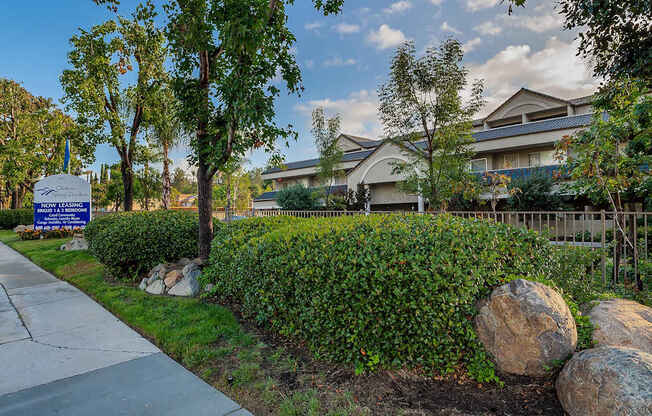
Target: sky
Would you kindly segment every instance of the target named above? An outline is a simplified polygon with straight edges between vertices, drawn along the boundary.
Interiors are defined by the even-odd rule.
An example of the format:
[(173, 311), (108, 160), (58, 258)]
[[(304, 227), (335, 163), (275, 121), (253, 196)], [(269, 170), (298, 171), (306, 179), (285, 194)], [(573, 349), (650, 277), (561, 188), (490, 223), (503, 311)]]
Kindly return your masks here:
[[(317, 156), (310, 130), (312, 108), (322, 106), (330, 117), (340, 113), (342, 132), (379, 139), (384, 131), (377, 117), (378, 100), (376, 90), (387, 78), (391, 58), (397, 46), (407, 40), (414, 40), (418, 54), (452, 36), (464, 43), (464, 63), (470, 72), (470, 79), (484, 79), (487, 104), (478, 116), (486, 115), (520, 88), (525, 87), (563, 98), (573, 98), (591, 94), (600, 82), (591, 76), (590, 65), (576, 56), (578, 32), (562, 30), (563, 20), (550, 0), (527, 0), (527, 8), (516, 8), (510, 17), (507, 13), (507, 6), (499, 0), (346, 0), (341, 15), (325, 17), (316, 12), (309, 0), (298, 0), (289, 10), (289, 26), (297, 38), (295, 48), (297, 61), (302, 71), (304, 90), (300, 96), (282, 93), (276, 103), (277, 122), (282, 126), (292, 124), (300, 137), (288, 146), (278, 143), (288, 162)], [(33, 94), (50, 97), (59, 102), (63, 94), (58, 77), (68, 65), (69, 38), (81, 28), (87, 29), (112, 17), (108, 11), (89, 0), (32, 0), (3, 6), (0, 15), (0, 37), (3, 41), (0, 63), (0, 76), (20, 82)], [(98, 171), (100, 163), (119, 162), (118, 154), (106, 144), (96, 149), (96, 162), (90, 167)], [(188, 169), (187, 148), (181, 144), (170, 153), (175, 165)], [(248, 156), (248, 166), (264, 166), (270, 155), (257, 150)], [(126, 16), (137, 6), (137, 0), (122, 0), (118, 12)], [(155, 1), (161, 14), (163, 0)]]

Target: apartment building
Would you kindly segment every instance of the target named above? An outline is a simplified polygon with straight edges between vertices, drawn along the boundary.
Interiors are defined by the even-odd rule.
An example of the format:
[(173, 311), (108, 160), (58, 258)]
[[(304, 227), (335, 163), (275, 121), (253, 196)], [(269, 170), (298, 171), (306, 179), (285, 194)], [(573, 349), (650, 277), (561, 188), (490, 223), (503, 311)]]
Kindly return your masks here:
[[(554, 145), (563, 137), (584, 128), (590, 123), (592, 115), (591, 96), (569, 99), (565, 99), (522, 88), (485, 117), (473, 122), (473, 132), (475, 156), (471, 162), (471, 170), (480, 174), (487, 172), (500, 172), (514, 178), (529, 175), (536, 169), (552, 175), (558, 166), (554, 156)], [(341, 134), (337, 143), (344, 153), (338, 168), (338, 175), (332, 186), (332, 192), (345, 192), (363, 186), (370, 191), (370, 210), (415, 210), (424, 208), (419, 196), (404, 193), (395, 185), (405, 178), (392, 172), (394, 163), (408, 160), (403, 150), (389, 141)], [(316, 174), (317, 159), (288, 162), (281, 168), (269, 169), (263, 173), (263, 179), (273, 180), (275, 190), (263, 194), (254, 200), (254, 209), (277, 209), (276, 197), (281, 189), (297, 184), (316, 188), (321, 186)]]

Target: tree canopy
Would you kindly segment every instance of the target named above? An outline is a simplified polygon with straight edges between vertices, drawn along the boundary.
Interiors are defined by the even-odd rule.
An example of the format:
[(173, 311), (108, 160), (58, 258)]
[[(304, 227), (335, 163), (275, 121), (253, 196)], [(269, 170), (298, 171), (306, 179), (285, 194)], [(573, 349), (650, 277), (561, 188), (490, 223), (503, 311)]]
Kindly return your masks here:
[(340, 128), (340, 115), (326, 119), (323, 108), (315, 108), (312, 114), (312, 132), (319, 155), (319, 161), (317, 165), (317, 176), (324, 187), (325, 203), (327, 207), (330, 205), (330, 191), (335, 182), (337, 174), (337, 167), (342, 158), (343, 152), (337, 145)]
[(389, 80), (379, 88), (380, 105), (379, 111), (385, 134), (391, 142), (399, 146), (408, 160), (395, 163), (394, 172), (403, 175), (406, 179), (399, 184), (406, 192), (423, 195), (429, 201), (431, 209), (445, 208), (448, 201), (458, 192), (469, 190), (476, 182), (469, 169), (470, 160), (474, 153), (472, 149), (471, 125), (472, 117), (483, 105), (483, 81), (477, 80), (470, 85), (470, 98), (465, 102), (461, 96), (468, 86), (468, 71), (461, 63), (463, 56), (462, 46), (456, 39), (447, 39), (438, 47), (429, 48), (422, 57), (417, 57), (414, 42), (407, 42), (398, 48), (392, 60)]

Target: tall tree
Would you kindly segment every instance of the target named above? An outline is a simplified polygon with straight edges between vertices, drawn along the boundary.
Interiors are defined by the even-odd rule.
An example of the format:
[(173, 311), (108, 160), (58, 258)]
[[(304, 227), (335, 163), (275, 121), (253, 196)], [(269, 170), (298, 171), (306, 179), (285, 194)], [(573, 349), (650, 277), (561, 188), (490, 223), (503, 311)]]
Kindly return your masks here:
[[(190, 142), (192, 152), (191, 161), (197, 165), (199, 224), (199, 256), (208, 258), (212, 236), (212, 180), (216, 172), (229, 162), (232, 156), (241, 157), (251, 148), (263, 148), (273, 153), (276, 140), (296, 137), (291, 126), (279, 127), (274, 120), (274, 101), (281, 91), (272, 81), (279, 73), (289, 92), (298, 92), (300, 88), (300, 73), (292, 51), (295, 38), (287, 26), (287, 8), (295, 0), (174, 0), (166, 6), (169, 22), (167, 31), (175, 66), (173, 85), (177, 97), (181, 102), (180, 118), (189, 131), (197, 132)], [(314, 6), (325, 14), (338, 13), (344, 0), (313, 0)]]
[(18, 83), (7, 79), (0, 79), (0, 175), (10, 196), (12, 208), (21, 208), (24, 197), (32, 192), (33, 184), (42, 177), (62, 172), (65, 144), (67, 139), (71, 141), (72, 149), (71, 167), (73, 171), (79, 170), (83, 162), (92, 162), (94, 147), (82, 142), (79, 138), (77, 124), (53, 104), (51, 99), (32, 95)]
[[(652, 80), (652, 1), (648, 0), (559, 0), (556, 7), (565, 19), (564, 28), (571, 30), (578, 28), (580, 41), (578, 53), (592, 62), (595, 76), (615, 79), (625, 75)], [(509, 0), (509, 13), (513, 6), (525, 6), (527, 0)]]
[(331, 188), (334, 185), (337, 173), (337, 167), (342, 158), (343, 152), (337, 145), (337, 141), (340, 130), (340, 115), (326, 119), (323, 108), (315, 108), (312, 114), (312, 132), (319, 155), (319, 161), (317, 165), (317, 176), (325, 187), (325, 204), (328, 208)]
[(80, 34), (71, 37), (72, 50), (68, 55), (68, 61), (72, 68), (65, 70), (60, 78), (64, 91), (63, 100), (67, 108), (77, 113), (77, 120), (83, 127), (83, 135), (86, 142), (91, 144), (110, 143), (117, 151), (121, 160), (121, 173), (124, 190), (124, 210), (129, 211), (133, 209), (134, 157), (143, 121), (152, 104), (152, 98), (165, 78), (163, 64), (166, 58), (164, 33), (156, 27), (154, 6), (149, 2), (139, 6), (129, 19), (121, 17), (93, 27), (88, 31), (80, 28)]
[[(624, 196), (627, 192), (632, 196), (647, 197), (640, 191), (649, 189), (652, 179), (649, 174), (649, 168), (652, 164), (652, 92), (644, 80), (622, 80), (614, 81), (600, 92), (594, 101), (594, 115), (589, 127), (575, 134), (565, 137), (558, 145), (558, 153), (565, 163), (571, 179), (570, 187), (579, 194), (586, 195), (597, 204), (606, 202), (617, 215), (613, 216), (617, 232), (617, 241), (615, 268), (621, 267), (618, 259), (621, 245), (627, 245), (630, 252), (634, 252), (635, 238), (629, 237), (623, 222)], [(636, 276), (638, 288), (642, 291), (643, 285), (640, 276)], [(615, 280), (619, 273), (614, 273)]]
[(153, 110), (148, 120), (151, 130), (151, 138), (153, 143), (162, 150), (162, 160), (163, 164), (161, 200), (163, 209), (169, 209), (170, 205), (171, 186), (169, 150), (180, 142), (182, 133), (181, 124), (176, 114), (176, 101), (172, 91), (168, 87), (163, 87), (154, 97)]
[(387, 138), (402, 149), (408, 161), (395, 164), (393, 171), (406, 177), (399, 185), (408, 192), (421, 194), (429, 201), (430, 209), (445, 209), (448, 201), (458, 192), (472, 190), (471, 185), (476, 183), (468, 167), (473, 153), (472, 148), (471, 125), (472, 117), (482, 106), (483, 81), (477, 80), (470, 85), (470, 98), (465, 103), (462, 95), (468, 86), (467, 79), (468, 71), (461, 63), (463, 56), (462, 46), (456, 39), (448, 39), (438, 47), (429, 48), (422, 57), (417, 58), (414, 42), (407, 42), (398, 48), (392, 60), (389, 81), (379, 88), (380, 107), (379, 113)]

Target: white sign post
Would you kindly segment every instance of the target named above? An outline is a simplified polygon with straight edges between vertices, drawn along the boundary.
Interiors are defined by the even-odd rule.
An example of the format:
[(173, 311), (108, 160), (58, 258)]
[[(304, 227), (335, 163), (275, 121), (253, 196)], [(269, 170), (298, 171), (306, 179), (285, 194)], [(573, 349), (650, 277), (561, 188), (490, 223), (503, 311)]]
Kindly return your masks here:
[(48, 230), (55, 229), (84, 227), (91, 219), (91, 187), (89, 182), (76, 176), (64, 174), (47, 177), (36, 183), (34, 189), (34, 228)]

